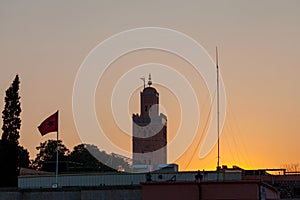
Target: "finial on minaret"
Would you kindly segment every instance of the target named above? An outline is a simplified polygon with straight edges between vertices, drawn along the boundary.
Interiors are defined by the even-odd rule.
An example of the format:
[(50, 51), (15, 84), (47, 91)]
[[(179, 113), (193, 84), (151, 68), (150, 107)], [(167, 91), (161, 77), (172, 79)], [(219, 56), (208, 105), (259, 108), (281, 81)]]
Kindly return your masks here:
[(143, 78), (139, 78), (143, 81), (144, 87), (145, 90), (145, 77), (141, 77)]
[(151, 77), (151, 74), (149, 72), (148, 84), (149, 88), (152, 84)]

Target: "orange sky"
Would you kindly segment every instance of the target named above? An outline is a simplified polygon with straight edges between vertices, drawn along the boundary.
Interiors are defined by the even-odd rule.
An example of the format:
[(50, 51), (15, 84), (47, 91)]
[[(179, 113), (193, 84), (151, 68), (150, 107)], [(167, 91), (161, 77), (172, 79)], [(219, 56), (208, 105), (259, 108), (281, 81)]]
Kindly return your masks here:
[[(54, 133), (41, 137), (36, 128), (42, 120), (59, 109), (60, 113), (60, 137), (70, 149), (81, 141), (75, 128), (72, 111), (72, 95), (76, 74), (84, 59), (92, 49), (102, 41), (119, 32), (138, 27), (153, 26), (173, 29), (184, 33), (198, 42), (214, 57), (215, 45), (219, 47), (221, 72), (226, 91), (227, 101), (227, 114), (221, 137), (221, 164), (236, 165), (248, 168), (273, 168), (292, 163), (299, 163), (299, 144), (300, 137), (298, 125), (300, 121), (300, 108), (299, 77), (300, 27), (300, 5), (299, 1), (213, 1), (206, 2), (161, 1), (131, 1), (130, 3), (105, 1), (65, 1), (37, 2), (29, 0), (25, 2), (10, 1), (0, 3), (0, 65), (1, 69), (0, 90), (0, 110), (4, 107), (4, 94), (15, 75), (19, 74), (21, 82), (22, 123), (20, 144), (29, 150), (33, 159), (36, 153), (35, 148), (42, 141), (56, 138)], [(209, 110), (205, 103), (208, 93), (201, 77), (194, 77), (193, 71), (187, 69), (188, 65), (178, 57), (161, 51), (142, 51), (132, 53), (116, 60), (98, 85), (95, 104), (98, 119), (112, 129), (117, 129), (104, 117), (110, 108), (100, 103), (101, 94), (109, 94), (117, 81), (133, 65), (156, 61), (174, 67), (189, 80), (196, 89), (200, 103), (199, 108), (204, 114), (200, 121), (200, 130), (205, 124), (205, 114)], [(178, 161), (182, 170), (197, 169), (213, 169), (216, 164), (216, 147), (203, 159), (198, 158), (199, 149), (195, 149), (198, 143), (201, 147), (200, 133), (188, 150)], [(179, 104), (171, 90), (156, 85), (160, 95), (160, 99), (168, 114), (168, 128), (170, 141), (174, 136), (180, 119)], [(139, 111), (138, 97), (142, 84), (141, 80), (128, 105), (129, 113)], [(116, 137), (114, 142), (124, 143)], [(145, 70), (145, 76), (151, 72)], [(152, 80), (155, 84), (155, 75)]]

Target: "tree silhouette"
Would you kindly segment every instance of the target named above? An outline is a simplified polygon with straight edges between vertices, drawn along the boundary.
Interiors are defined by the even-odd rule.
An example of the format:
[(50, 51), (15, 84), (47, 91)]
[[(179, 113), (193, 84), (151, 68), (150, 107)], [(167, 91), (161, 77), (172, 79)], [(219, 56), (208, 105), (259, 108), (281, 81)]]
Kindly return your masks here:
[[(72, 152), (69, 152), (68, 148), (59, 139), (58, 143), (59, 151), (59, 173), (88, 172), (113, 172), (125, 170), (129, 170), (129, 163), (127, 158), (121, 156), (116, 154), (108, 154), (104, 151), (100, 151), (97, 146), (89, 144), (80, 144), (74, 147)], [(31, 167), (39, 170), (51, 172), (55, 172), (56, 156), (56, 140), (49, 140), (42, 142), (36, 149), (40, 151), (36, 156), (35, 160), (32, 161)]]
[(30, 165), (30, 158), (28, 150), (24, 148), (25, 147), (19, 145), (17, 149), (17, 155), (18, 155), (17, 159), (18, 163), (17, 162), (18, 167), (28, 168)]
[(21, 109), (19, 91), (19, 86), (20, 82), (17, 74), (13, 82), (10, 87), (6, 90), (5, 105), (3, 112), (2, 111), (3, 124), (2, 128), (3, 132), (2, 137), (2, 141), (6, 141), (12, 143), (13, 143), (17, 146), (19, 144), (18, 140), (20, 136), (19, 132), (21, 125), (21, 121), (20, 117)]
[[(76, 146), (75, 146), (72, 152), (70, 153), (69, 158), (70, 164), (73, 164), (73, 167), (68, 171), (85, 172), (115, 172), (116, 170), (109, 167), (101, 162), (93, 156), (94, 154), (98, 155), (102, 157), (110, 157), (105, 152), (101, 152), (98, 148), (97, 146), (89, 144), (80, 144)], [(93, 155), (91, 153), (89, 152), (93, 152)]]
[(299, 163), (289, 163), (291, 164), (286, 164), (282, 165), (282, 168), (286, 169), (286, 172), (299, 172), (300, 171), (300, 167)]
[(17, 147), (13, 144), (6, 141), (0, 140), (0, 178), (1, 176), (0, 183), (0, 187), (17, 187), (17, 178), (18, 174), (17, 165)]
[(100, 151), (98, 147), (94, 145), (88, 144), (81, 144), (76, 146), (75, 146), (69, 157), (69, 160), (73, 162), (83, 163), (83, 164), (88, 166), (88, 165), (96, 167), (98, 172), (117, 171), (129, 171), (130, 167), (131, 159), (125, 157), (114, 153), (108, 154), (104, 151)]
[(15, 79), (7, 90), (6, 89), (5, 104), (4, 109), (2, 113), (3, 122), (2, 129), (3, 131), (0, 144), (0, 174), (1, 180), (0, 186), (4, 187), (8, 186), (10, 187), (14, 186), (15, 188), (17, 185), (18, 168), (22, 162), (23, 167), (29, 164), (29, 155), (26, 156), (26, 152), (24, 148), (20, 146), (18, 140), (20, 137), (19, 131), (21, 126), (21, 120), (20, 118), (21, 108), (19, 92), (19, 85), (20, 83), (18, 75), (16, 75)]
[[(56, 140), (48, 140), (39, 144), (41, 145), (35, 148), (40, 151), (39, 152), (36, 157), (32, 164), (32, 167), (37, 169), (40, 170), (52, 172), (55, 172), (56, 166), (56, 146), (57, 148)], [(62, 163), (67, 161), (67, 156), (69, 152), (68, 148), (63, 144), (61, 140), (58, 140), (58, 153), (59, 163)], [(65, 171), (65, 165), (59, 165), (59, 171)]]

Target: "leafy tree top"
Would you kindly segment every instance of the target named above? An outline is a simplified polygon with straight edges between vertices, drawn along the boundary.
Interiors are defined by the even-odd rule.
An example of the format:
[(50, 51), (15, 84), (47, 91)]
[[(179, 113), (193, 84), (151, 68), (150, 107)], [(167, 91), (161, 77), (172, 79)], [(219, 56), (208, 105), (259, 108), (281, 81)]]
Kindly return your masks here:
[(76, 146), (75, 146), (73, 151), (71, 152), (69, 156), (69, 160), (74, 162), (81, 163), (85, 166), (92, 167), (95, 169), (99, 169), (96, 171), (101, 172), (116, 171), (129, 170), (129, 164), (127, 161), (125, 157), (120, 157), (119, 155), (115, 154), (108, 154), (104, 151), (100, 151), (97, 146), (90, 144), (80, 144)]
[[(56, 140), (48, 140), (39, 144), (41, 145), (35, 148), (38, 150), (39, 150), (39, 152), (33, 162), (33, 167), (37, 169), (48, 171), (55, 171), (55, 165), (51, 166), (43, 165), (50, 162), (55, 162), (56, 158), (56, 154), (57, 142)], [(65, 161), (67, 160), (67, 156), (69, 153), (69, 151), (67, 147), (63, 144), (61, 140), (58, 140), (58, 149), (59, 161)]]
[[(109, 156), (104, 152), (99, 150), (97, 146), (89, 144), (80, 144), (76, 146), (75, 146), (72, 152), (70, 153), (69, 157), (69, 161), (77, 163), (82, 165), (83, 166), (81, 170), (84, 171), (88, 171), (107, 172), (112, 172), (117, 171), (109, 167), (102, 163), (97, 159), (93, 156), (94, 155), (101, 156), (102, 158), (105, 157), (107, 161)], [(93, 153), (93, 155), (90, 153), (90, 152), (94, 152)]]
[(2, 136), (2, 140), (5, 141), (13, 143), (17, 145), (19, 144), (18, 140), (20, 137), (19, 132), (21, 125), (21, 121), (20, 117), (21, 109), (19, 91), (19, 83), (20, 85), (19, 77), (17, 74), (16, 76), (10, 87), (6, 90), (5, 105), (3, 112), (2, 111), (3, 124), (2, 128), (3, 132)]

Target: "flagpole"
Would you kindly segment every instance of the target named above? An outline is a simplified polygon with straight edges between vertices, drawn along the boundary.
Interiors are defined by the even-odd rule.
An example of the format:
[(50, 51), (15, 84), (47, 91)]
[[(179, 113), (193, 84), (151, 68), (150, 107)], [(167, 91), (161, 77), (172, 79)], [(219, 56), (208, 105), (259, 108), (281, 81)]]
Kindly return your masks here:
[(55, 176), (56, 180), (56, 185), (58, 188), (58, 141), (59, 129), (58, 125), (59, 127), (59, 122), (58, 124), (59, 120), (58, 121), (59, 117), (59, 114), (57, 109), (57, 132), (56, 147), (56, 172), (55, 174), (56, 178)]

